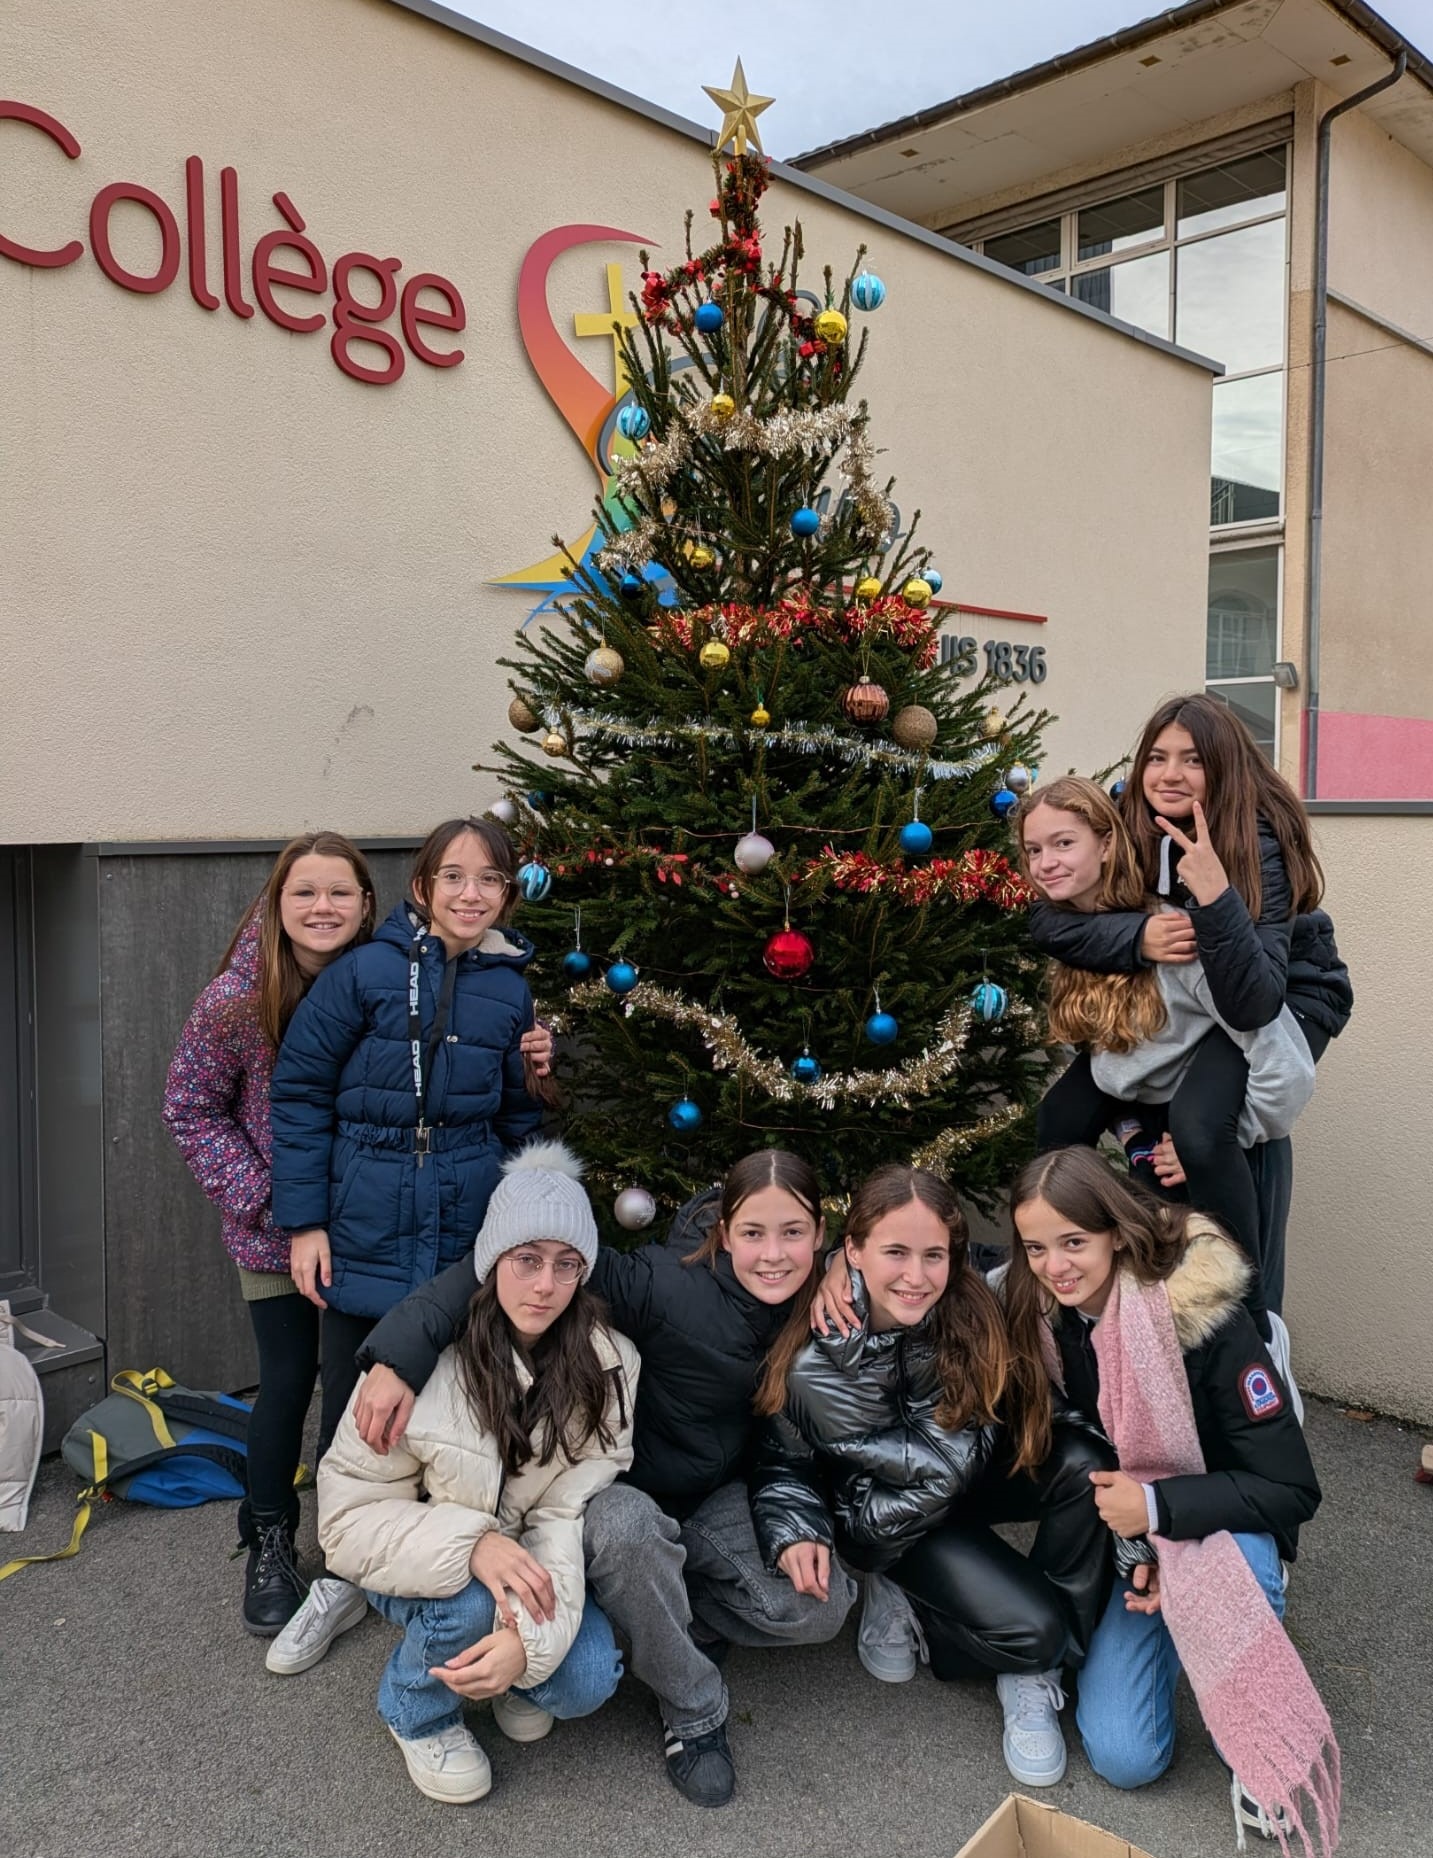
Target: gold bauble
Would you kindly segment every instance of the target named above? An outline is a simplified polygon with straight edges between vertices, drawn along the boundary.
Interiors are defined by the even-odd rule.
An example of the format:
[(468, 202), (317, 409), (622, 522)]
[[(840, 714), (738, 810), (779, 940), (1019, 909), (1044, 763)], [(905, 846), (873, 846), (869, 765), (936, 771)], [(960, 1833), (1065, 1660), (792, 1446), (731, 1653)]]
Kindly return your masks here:
[(874, 576), (866, 576), (857, 583), (855, 590), (856, 597), (865, 600), (871, 600), (880, 596), (882, 591), (882, 582)]
[(713, 639), (704, 644), (699, 653), (699, 662), (705, 670), (721, 670), (729, 663), (730, 651), (726, 644), (718, 640)]
[(710, 567), (716, 558), (713, 551), (706, 543), (690, 542), (684, 545), (684, 555), (694, 569), (703, 570)]
[(710, 403), (710, 409), (713, 416), (720, 421), (724, 422), (732, 417), (736, 410), (736, 402), (732, 396), (724, 392), (720, 392), (712, 396)]
[(769, 724), (771, 719), (770, 714), (760, 702), (750, 715), (751, 725), (757, 728), (764, 728)]
[(993, 708), (986, 712), (982, 725), (982, 733), (986, 739), (996, 739), (1004, 733), (1008, 726), (1006, 717), (999, 709)]
[(568, 744), (565, 737), (559, 732), (554, 730), (545, 735), (541, 744), (544, 753), (551, 757), (555, 758), (565, 755), (568, 751)]
[(508, 708), (508, 719), (512, 727), (520, 733), (529, 734), (536, 732), (541, 725), (541, 718), (522, 695), (515, 695)]
[(596, 685), (603, 686), (615, 684), (624, 674), (625, 664), (620, 654), (604, 644), (593, 650), (587, 657), (584, 668), (587, 678)]
[(818, 313), (814, 321), (815, 332), (819, 339), (831, 346), (836, 346), (845, 342), (847, 334), (847, 322), (845, 316), (835, 309), (827, 309)]
[(918, 608), (926, 607), (933, 596), (933, 590), (930, 583), (918, 577), (913, 577), (904, 584), (902, 594), (908, 603)]
[(891, 721), (892, 736), (898, 745), (910, 750), (919, 751), (930, 747), (936, 740), (939, 727), (937, 717), (923, 705), (909, 705), (902, 708)]

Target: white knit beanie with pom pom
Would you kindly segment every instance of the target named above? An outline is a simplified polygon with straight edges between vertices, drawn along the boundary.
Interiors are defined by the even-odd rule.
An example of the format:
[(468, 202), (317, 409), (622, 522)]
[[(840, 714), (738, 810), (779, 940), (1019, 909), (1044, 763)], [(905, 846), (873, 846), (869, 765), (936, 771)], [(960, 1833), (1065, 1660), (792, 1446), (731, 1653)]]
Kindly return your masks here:
[(529, 1144), (503, 1164), (502, 1178), (492, 1194), (474, 1249), (475, 1276), (482, 1283), (503, 1253), (523, 1245), (544, 1240), (562, 1241), (582, 1254), (590, 1273), (597, 1257), (598, 1233), (590, 1201), (581, 1183), (583, 1164), (561, 1141), (540, 1141)]

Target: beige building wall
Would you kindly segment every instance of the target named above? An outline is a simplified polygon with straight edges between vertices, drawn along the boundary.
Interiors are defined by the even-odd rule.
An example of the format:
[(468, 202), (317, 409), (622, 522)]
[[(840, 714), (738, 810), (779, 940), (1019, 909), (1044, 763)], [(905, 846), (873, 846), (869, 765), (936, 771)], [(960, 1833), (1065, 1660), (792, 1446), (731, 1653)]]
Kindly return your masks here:
[[(514, 305), (519, 265), (538, 235), (569, 222), (615, 222), (673, 258), (688, 205), (701, 217), (711, 190), (707, 157), (683, 134), (380, 0), (143, 0), (99, 10), (81, 0), (20, 0), (0, 17), (7, 94), (49, 111), (80, 139), (76, 161), (27, 124), (0, 121), (0, 232), (39, 247), (88, 236), (88, 205), (107, 182), (137, 181), (169, 204), (185, 242), (185, 158), (205, 164), (208, 282), (222, 293), (218, 173), (237, 169), (245, 285), (255, 240), (283, 224), (271, 196), (283, 191), (327, 261), (357, 249), (452, 278), (468, 306), (459, 368), (408, 367), (386, 388), (350, 381), (329, 359), (328, 338), (199, 308), (180, 277), (159, 295), (119, 289), (86, 253), (70, 267), (39, 269), (0, 258), (0, 320), (10, 357), (0, 409), (0, 530), (7, 721), (0, 761), (0, 842), (277, 837), (319, 822), (366, 835), (406, 835), (492, 793), (469, 769), (500, 729), (506, 695), (495, 663), (533, 599), (487, 583), (548, 555), (554, 529), (575, 540), (586, 530), (595, 478), (522, 352)], [(862, 239), (890, 289), (863, 382), (905, 513), (919, 507), (953, 599), (1050, 616), (1043, 628), (961, 621), (962, 630), (1044, 644), (1052, 669), (1041, 695), (1061, 714), (1049, 766), (1094, 765), (1123, 749), (1134, 723), (1165, 690), (1199, 681), (1204, 620), (1202, 502), (1210, 392), (1205, 372), (784, 183), (769, 196), (768, 228), (801, 214), (812, 261), (843, 268)], [(637, 283), (635, 247), (611, 243), (567, 254), (548, 280), (553, 319), (591, 371), (610, 382), (611, 344), (572, 338), (572, 315), (604, 306), (607, 262)], [(157, 263), (158, 229), (143, 208), (121, 202), (113, 216), (115, 253), (135, 271)], [(298, 310), (327, 309), (333, 299), (287, 293)]]
[[(1394, 139), (1362, 112), (1355, 110), (1338, 119), (1331, 133), (1329, 285), (1424, 339), (1433, 342), (1433, 169)], [(1336, 101), (1332, 93), (1320, 87), (1319, 97), (1324, 108)]]
[[(1433, 1358), (1427, 1315), (1433, 1298), (1433, 1253), (1428, 1240), (1427, 1105), (1433, 1101), (1433, 1046), (1427, 1034), (1427, 984), (1414, 943), (1433, 906), (1427, 877), (1429, 820), (1421, 816), (1322, 815), (1315, 824), (1328, 880), (1328, 903), (1358, 996), (1354, 1019), (1319, 1064), (1318, 1088), (1295, 1133), (1295, 1195), (1288, 1240), (1288, 1319), (1294, 1338), (1294, 1367), (1305, 1389), (1359, 1401), (1412, 1419), (1433, 1421)], [(1398, 947), (1389, 936), (1396, 921)]]

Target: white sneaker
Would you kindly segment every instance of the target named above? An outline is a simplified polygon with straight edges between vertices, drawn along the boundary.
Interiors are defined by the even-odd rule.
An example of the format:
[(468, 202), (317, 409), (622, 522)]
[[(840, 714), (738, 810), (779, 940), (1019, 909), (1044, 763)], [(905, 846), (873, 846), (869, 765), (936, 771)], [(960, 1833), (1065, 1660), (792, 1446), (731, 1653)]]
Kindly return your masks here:
[(928, 1659), (923, 1633), (903, 1589), (889, 1579), (874, 1573), (864, 1576), (864, 1598), (857, 1643), (858, 1657), (869, 1674), (881, 1681), (892, 1683), (908, 1682), (915, 1676), (918, 1659)]
[(1290, 1337), (1288, 1329), (1281, 1316), (1272, 1311), (1268, 1313), (1272, 1334), (1268, 1347), (1270, 1355), (1287, 1389), (1296, 1418), (1302, 1427), (1304, 1421), (1304, 1404), (1299, 1390), (1292, 1375), (1290, 1365)]
[(303, 1604), (271, 1643), (265, 1660), (268, 1671), (279, 1676), (303, 1673), (323, 1659), (334, 1639), (358, 1623), (366, 1615), (368, 1603), (362, 1590), (348, 1582), (334, 1578), (322, 1578), (313, 1582)]
[(492, 1713), (499, 1729), (507, 1739), (519, 1743), (531, 1743), (542, 1739), (551, 1731), (555, 1720), (552, 1715), (516, 1692), (510, 1691), (492, 1698)]
[(402, 1753), (411, 1779), (418, 1790), (431, 1799), (451, 1803), (470, 1803), (487, 1795), (493, 1782), (488, 1757), (469, 1730), (459, 1722), (431, 1736), (405, 1740), (389, 1725), (390, 1730)]
[(997, 1675), (997, 1694), (1004, 1713), (1003, 1755), (1009, 1772), (1021, 1784), (1038, 1787), (1056, 1785), (1065, 1775), (1067, 1757), (1065, 1743), (1057, 1716), (1065, 1700), (1057, 1672)]
[(1246, 1792), (1236, 1774), (1231, 1777), (1231, 1798), (1236, 1828), (1237, 1850), (1247, 1850), (1246, 1829), (1254, 1831), (1257, 1836), (1265, 1840), (1275, 1840), (1282, 1834), (1285, 1845), (1293, 1831), (1287, 1815), (1280, 1809), (1268, 1810)]

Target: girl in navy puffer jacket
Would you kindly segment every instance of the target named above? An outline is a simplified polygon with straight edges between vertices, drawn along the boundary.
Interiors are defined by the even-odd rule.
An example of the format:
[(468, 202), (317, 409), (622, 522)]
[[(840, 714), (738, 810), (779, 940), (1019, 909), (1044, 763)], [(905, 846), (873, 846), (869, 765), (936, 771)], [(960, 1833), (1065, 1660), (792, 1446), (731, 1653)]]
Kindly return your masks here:
[(294, 1016), (275, 1064), (271, 1088), (274, 1219), (293, 1233), (291, 1270), (301, 1292), (324, 1310), (322, 1444), (330, 1440), (358, 1377), (353, 1354), (375, 1320), (414, 1288), (470, 1250), (504, 1159), (538, 1128), (542, 1105), (527, 1086), (520, 1042), (535, 1014), (524, 972), (534, 948), (507, 924), (517, 899), (515, 851), (507, 833), (489, 821), (447, 821), (430, 834), (414, 861), (409, 902), (396, 907), (366, 946), (353, 950), (324, 972)]

